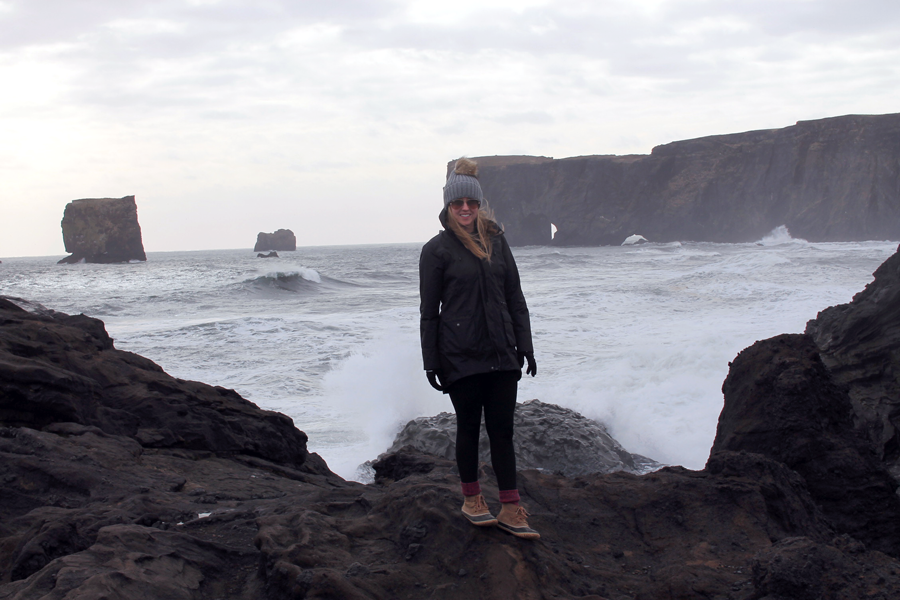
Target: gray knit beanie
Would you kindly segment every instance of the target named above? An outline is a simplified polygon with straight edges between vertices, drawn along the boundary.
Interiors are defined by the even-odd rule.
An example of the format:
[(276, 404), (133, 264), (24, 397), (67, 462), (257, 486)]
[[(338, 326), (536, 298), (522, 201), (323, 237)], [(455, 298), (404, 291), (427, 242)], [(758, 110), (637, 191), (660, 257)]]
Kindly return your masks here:
[(446, 184), (443, 189), (444, 195), (444, 206), (447, 207), (451, 201), (461, 198), (468, 198), (482, 202), (484, 201), (483, 194), (480, 184), (477, 178), (478, 170), (475, 162), (467, 158), (460, 158), (456, 162), (453, 170), (448, 177)]

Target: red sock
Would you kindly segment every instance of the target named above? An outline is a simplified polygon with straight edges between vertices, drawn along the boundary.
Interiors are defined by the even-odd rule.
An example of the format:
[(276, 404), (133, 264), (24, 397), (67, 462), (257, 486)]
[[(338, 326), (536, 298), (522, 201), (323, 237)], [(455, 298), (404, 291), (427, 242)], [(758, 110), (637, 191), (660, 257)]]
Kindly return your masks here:
[(479, 481), (469, 483), (461, 482), (462, 492), (464, 496), (474, 496), (482, 494)]
[(517, 488), (512, 490), (500, 490), (499, 494), (499, 498), (501, 503), (509, 503), (518, 504), (520, 500), (520, 496)]

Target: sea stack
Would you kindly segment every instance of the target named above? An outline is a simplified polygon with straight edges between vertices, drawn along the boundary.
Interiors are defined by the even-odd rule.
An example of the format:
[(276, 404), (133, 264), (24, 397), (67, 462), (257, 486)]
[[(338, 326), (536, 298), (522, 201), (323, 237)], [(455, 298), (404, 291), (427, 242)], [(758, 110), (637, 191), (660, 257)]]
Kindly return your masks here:
[(266, 233), (262, 232), (258, 233), (257, 241), (254, 250), (255, 252), (274, 251), (296, 251), (296, 238), (293, 232), (288, 229), (280, 229), (272, 233)]
[(92, 198), (75, 200), (67, 204), (61, 224), (65, 249), (72, 254), (61, 260), (57, 264), (70, 264), (82, 261), (92, 263), (107, 263), (128, 262), (134, 260), (146, 261), (146, 257), (143, 246), (140, 226), (138, 222), (135, 195), (118, 198)]

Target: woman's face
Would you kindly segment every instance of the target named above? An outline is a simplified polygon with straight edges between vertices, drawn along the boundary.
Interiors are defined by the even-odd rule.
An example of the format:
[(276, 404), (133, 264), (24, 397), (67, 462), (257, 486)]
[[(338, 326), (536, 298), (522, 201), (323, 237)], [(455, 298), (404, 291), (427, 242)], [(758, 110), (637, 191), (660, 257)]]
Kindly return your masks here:
[(461, 225), (463, 229), (469, 232), (474, 231), (477, 214), (480, 202), (476, 200), (472, 200), (468, 198), (452, 200), (449, 205), (449, 209), (453, 218)]

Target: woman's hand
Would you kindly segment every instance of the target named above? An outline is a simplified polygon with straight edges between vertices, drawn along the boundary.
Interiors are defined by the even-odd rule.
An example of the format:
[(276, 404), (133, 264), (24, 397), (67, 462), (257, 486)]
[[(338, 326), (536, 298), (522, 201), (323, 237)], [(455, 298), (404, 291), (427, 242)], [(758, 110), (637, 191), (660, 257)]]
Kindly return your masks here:
[(439, 391), (443, 391), (443, 388), (440, 382), (440, 378), (439, 371), (433, 370), (426, 370), (426, 376), (430, 385), (435, 389)]
[(537, 372), (537, 367), (533, 352), (518, 352), (517, 355), (519, 363), (521, 369), (524, 365), (527, 359), (528, 367), (525, 373), (531, 375), (533, 378)]

